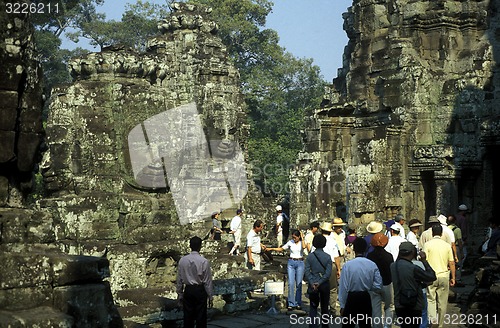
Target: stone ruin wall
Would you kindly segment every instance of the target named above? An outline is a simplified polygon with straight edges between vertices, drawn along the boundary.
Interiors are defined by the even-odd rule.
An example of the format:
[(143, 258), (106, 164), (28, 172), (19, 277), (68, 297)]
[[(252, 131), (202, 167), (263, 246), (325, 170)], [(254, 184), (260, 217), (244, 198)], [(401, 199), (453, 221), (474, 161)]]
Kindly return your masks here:
[[(459, 204), (466, 203), (472, 210), (470, 216), (471, 226), (487, 227), (486, 220), (498, 211), (499, 151), (500, 132), (498, 123), (499, 107), (497, 61), (499, 55), (498, 30), (498, 17), (499, 1), (475, 1), (355, 0), (344, 17), (344, 24), (349, 40), (344, 52), (344, 63), (332, 85), (325, 94), (323, 105), (309, 118), (305, 134), (305, 151), (299, 155), (298, 168), (292, 173), (292, 217), (303, 223), (316, 219), (323, 220), (339, 214), (338, 209), (345, 205), (348, 219), (362, 224), (374, 219), (385, 220), (400, 212), (410, 219), (415, 218), (425, 221), (436, 213), (455, 213)], [(470, 229), (478, 238), (484, 236), (484, 229)]]
[[(138, 184), (132, 172), (128, 139), (130, 130), (148, 119), (179, 106), (195, 102), (206, 129), (218, 139), (225, 139), (238, 144), (245, 150), (248, 130), (245, 121), (244, 103), (239, 88), (239, 73), (230, 63), (224, 46), (216, 34), (217, 27), (213, 21), (204, 20), (208, 13), (205, 9), (187, 5), (178, 5), (170, 18), (160, 25), (163, 34), (150, 40), (145, 55), (115, 46), (71, 61), (69, 67), (75, 83), (54, 88), (47, 128), (47, 142), (50, 150), (45, 155), (42, 167), (47, 189), (52, 197), (40, 201), (40, 207), (56, 214), (61, 223), (59, 240), (64, 240), (65, 251), (71, 253), (105, 256), (110, 260), (112, 290), (160, 286), (175, 278), (175, 266), (164, 265), (160, 268), (149, 268), (146, 262), (168, 262), (188, 250), (188, 239), (195, 234), (205, 238), (211, 226), (209, 215), (204, 220), (181, 227), (172, 195), (167, 188), (150, 188)], [(241, 202), (224, 209), (225, 218), (230, 219), (238, 207), (243, 206)], [(250, 215), (244, 222), (247, 232), (253, 222)], [(218, 200), (202, 199), (203, 195), (192, 195), (203, 203)], [(156, 269), (162, 272), (157, 275), (147, 271)]]
[(0, 57), (2, 61), (2, 68), (0, 72), (0, 106), (1, 110), (0, 123), (0, 207), (22, 207), (23, 198), (22, 193), (32, 187), (32, 172), (35, 165), (39, 160), (39, 148), (43, 134), (41, 109), (43, 105), (41, 79), (41, 68), (36, 58), (36, 52), (33, 37), (33, 30), (25, 20), (24, 15), (6, 14), (2, 9), (0, 36)]
[[(188, 240), (192, 235), (206, 236), (211, 228), (210, 215), (202, 216), (212, 208), (194, 209), (197, 219), (181, 227), (169, 185), (140, 185), (132, 167), (129, 146), (130, 131), (136, 127), (146, 128), (145, 121), (180, 106), (195, 103), (213, 156), (229, 159), (233, 149), (239, 149), (245, 162), (248, 133), (244, 103), (239, 86), (239, 74), (232, 65), (217, 33), (217, 25), (208, 18), (211, 9), (184, 4), (175, 4), (173, 14), (159, 24), (161, 35), (149, 40), (147, 52), (142, 54), (117, 46), (71, 60), (68, 66), (75, 82), (53, 88), (46, 130), (42, 130), (42, 103), (39, 66), (35, 59), (31, 28), (26, 17), (2, 16), (0, 24), (10, 26), (3, 38), (2, 59), (7, 63), (0, 86), (2, 97), (0, 174), (1, 256), (7, 265), (0, 269), (3, 279), (0, 291), (0, 322), (15, 324), (22, 317), (39, 319), (38, 324), (47, 325), (55, 320), (70, 326), (120, 326), (123, 319), (143, 324), (182, 318), (175, 305), (176, 261), (189, 250)], [(256, 276), (244, 268), (243, 259), (227, 257), (226, 246), (230, 236), (225, 235), (222, 243), (206, 240), (202, 252), (211, 260), (217, 297), (214, 304), (217, 309), (230, 312), (248, 308), (247, 292), (266, 279), (281, 277), (275, 274)], [(257, 213), (264, 214), (260, 197), (249, 183), (247, 196), (239, 200), (233, 192), (231, 205), (215, 196), (209, 199), (204, 195), (187, 195), (202, 202), (213, 203), (214, 209), (223, 209), (223, 220), (231, 220), (237, 208), (249, 209), (243, 223), (244, 234), (250, 230)], [(26, 206), (26, 195), (31, 186), (32, 173), (38, 162), (41, 168), (46, 195), (38, 200), (35, 207)], [(154, 172), (160, 162), (151, 161), (141, 173), (151, 181), (166, 178), (164, 172), (158, 177)], [(44, 133), (46, 145), (42, 160), (39, 147)], [(199, 164), (188, 167), (194, 170), (205, 170)], [(19, 273), (19, 266), (28, 268)]]

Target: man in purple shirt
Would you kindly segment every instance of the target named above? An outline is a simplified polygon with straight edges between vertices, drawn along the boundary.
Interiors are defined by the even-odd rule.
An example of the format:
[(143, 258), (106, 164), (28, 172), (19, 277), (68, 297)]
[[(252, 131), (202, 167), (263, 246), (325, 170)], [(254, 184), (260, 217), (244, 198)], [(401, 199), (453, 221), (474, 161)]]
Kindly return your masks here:
[(213, 307), (213, 291), (212, 276), (209, 261), (199, 254), (202, 243), (202, 239), (196, 236), (190, 239), (190, 243), (191, 253), (181, 258), (178, 263), (177, 290), (179, 306), (182, 305), (183, 309), (184, 327), (193, 327), (196, 321), (196, 327), (207, 327), (207, 298), (209, 301), (209, 307)]

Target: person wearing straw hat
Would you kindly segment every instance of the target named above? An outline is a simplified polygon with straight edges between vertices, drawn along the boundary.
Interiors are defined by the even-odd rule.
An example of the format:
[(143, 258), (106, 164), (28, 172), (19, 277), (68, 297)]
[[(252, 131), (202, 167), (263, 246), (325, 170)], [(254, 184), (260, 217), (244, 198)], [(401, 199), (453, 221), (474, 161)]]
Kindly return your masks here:
[(408, 233), (406, 237), (406, 239), (410, 242), (416, 247), (418, 247), (418, 240), (420, 233), (420, 229), (422, 225), (420, 221), (416, 219), (412, 219), (409, 223), (409, 227), (410, 231)]
[[(376, 264), (382, 278), (382, 286), (381, 290), (369, 291), (371, 297), (372, 311), (372, 317), (377, 318), (373, 323), (374, 328), (390, 327), (390, 322), (392, 322), (394, 309), (393, 294), (392, 278), (390, 270), (390, 266), (394, 261), (392, 255), (383, 248), (389, 243), (389, 237), (382, 233), (377, 233), (372, 238), (371, 243), (374, 248), (372, 252), (367, 255), (367, 258)], [(382, 315), (384, 313), (384, 322), (381, 321)], [(384, 306), (382, 311), (382, 302)]]
[(320, 226), (320, 228), (327, 241), (326, 245), (323, 250), (326, 253), (330, 255), (332, 263), (332, 273), (330, 277), (330, 313), (336, 315), (336, 308), (338, 285), (338, 279), (340, 276), (340, 258), (339, 253), (338, 246), (332, 234), (333, 230), (333, 226), (331, 222), (323, 222)]
[(366, 242), (368, 246), (365, 256), (372, 251), (373, 251), (373, 246), (371, 246), (371, 240), (374, 234), (381, 232), (383, 229), (383, 224), (380, 222), (376, 221), (372, 221), (367, 225), (366, 229), (369, 234), (364, 237), (364, 239)]
[(335, 240), (339, 249), (340, 263), (340, 271), (345, 263), (344, 259), (346, 248), (345, 239), (346, 235), (344, 229), (345, 223), (341, 218), (335, 217), (332, 224), (333, 230), (331, 234)]
[[(429, 227), (428, 229), (423, 232), (422, 233), (419, 239), (418, 249), (423, 249), (424, 244), (428, 241), (433, 239), (432, 231), (432, 227), (435, 225), (440, 225), (440, 223), (436, 216), (430, 216), (428, 221)], [(451, 245), (451, 241), (448, 235), (447, 234), (444, 234), (440, 237), (447, 242)]]

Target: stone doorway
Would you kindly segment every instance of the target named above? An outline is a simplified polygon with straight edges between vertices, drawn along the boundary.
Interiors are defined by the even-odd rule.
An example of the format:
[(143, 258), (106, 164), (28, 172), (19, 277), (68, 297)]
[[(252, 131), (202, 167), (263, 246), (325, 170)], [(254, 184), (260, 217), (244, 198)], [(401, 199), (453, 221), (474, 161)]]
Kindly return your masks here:
[(436, 196), (437, 187), (436, 184), (434, 171), (420, 171), (421, 179), (424, 192), (425, 214), (424, 219), (426, 225), (427, 222), (430, 215), (436, 215), (436, 205), (437, 201)]

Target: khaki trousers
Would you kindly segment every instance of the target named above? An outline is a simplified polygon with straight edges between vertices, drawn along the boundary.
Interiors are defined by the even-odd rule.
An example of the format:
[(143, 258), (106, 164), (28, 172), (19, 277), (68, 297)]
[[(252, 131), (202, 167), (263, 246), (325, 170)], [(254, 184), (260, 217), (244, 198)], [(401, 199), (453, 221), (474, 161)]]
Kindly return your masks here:
[(449, 273), (442, 273), (437, 275), (437, 279), (427, 288), (427, 292), (428, 310), (429, 321), (434, 325), (438, 324), (438, 327), (442, 328), (444, 323), (444, 318), (446, 313), (448, 301), (449, 291)]

